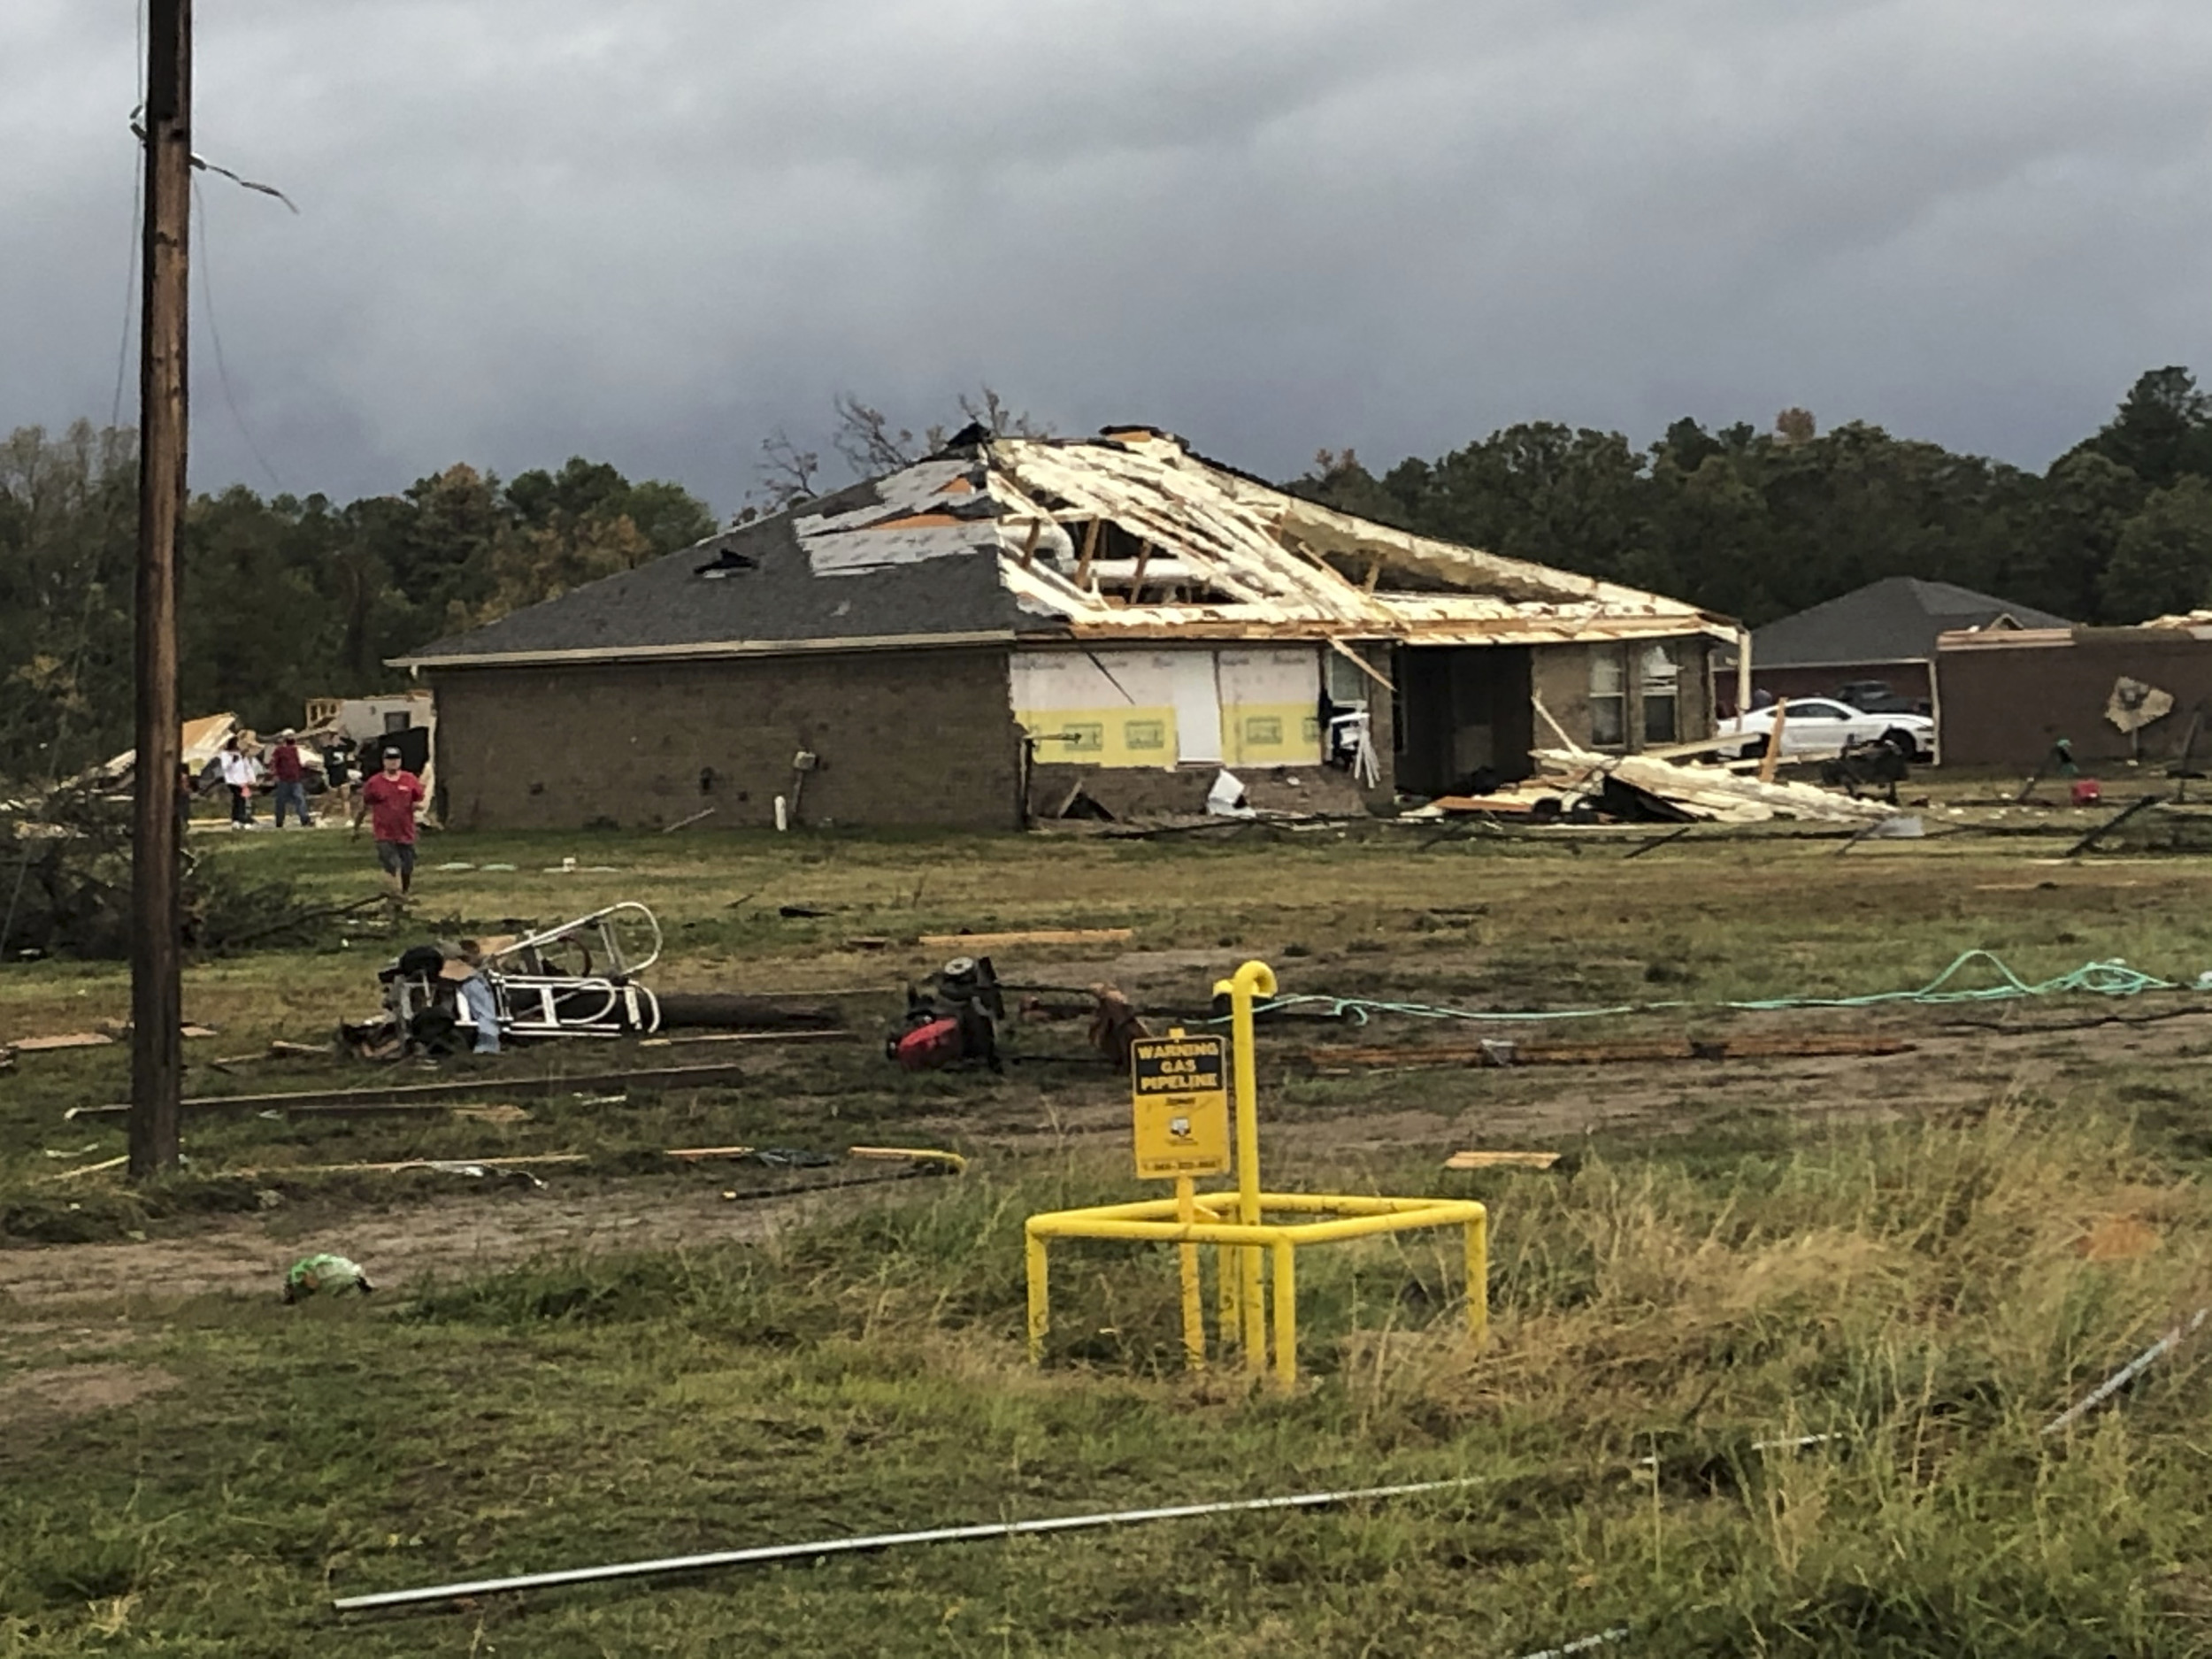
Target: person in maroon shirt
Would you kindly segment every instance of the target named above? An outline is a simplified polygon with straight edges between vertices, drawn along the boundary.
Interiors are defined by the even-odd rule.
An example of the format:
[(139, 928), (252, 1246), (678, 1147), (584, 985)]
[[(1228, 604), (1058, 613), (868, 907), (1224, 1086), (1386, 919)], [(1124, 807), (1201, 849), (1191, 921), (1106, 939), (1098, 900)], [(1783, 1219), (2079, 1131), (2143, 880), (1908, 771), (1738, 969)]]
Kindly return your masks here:
[(403, 757), (397, 748), (388, 748), (382, 755), (380, 771), (365, 780), (352, 820), (352, 833), (357, 838), (363, 815), (370, 816), (380, 864), (402, 897), (410, 893), (415, 861), (416, 808), (426, 797), (419, 777), (403, 769)]
[(274, 781), (274, 817), (277, 829), (284, 826), (288, 804), (295, 810), (301, 827), (313, 826), (307, 807), (304, 766), (296, 742), (296, 733), (290, 728), (283, 729), (269, 757), (269, 768)]

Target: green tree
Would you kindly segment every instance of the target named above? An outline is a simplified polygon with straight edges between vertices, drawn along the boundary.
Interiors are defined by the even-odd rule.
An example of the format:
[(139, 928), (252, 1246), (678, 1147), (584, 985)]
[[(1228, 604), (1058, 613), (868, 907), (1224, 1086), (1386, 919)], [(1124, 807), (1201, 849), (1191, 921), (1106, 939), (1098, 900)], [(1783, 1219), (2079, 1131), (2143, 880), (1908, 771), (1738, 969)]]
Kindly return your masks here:
[(2139, 622), (2212, 605), (2212, 483), (2192, 474), (2149, 495), (2139, 511), (2124, 524), (2104, 582), (2104, 612), (2113, 621)]
[(2185, 474), (2212, 475), (2212, 398), (2199, 390), (2193, 374), (2185, 367), (2169, 365), (2142, 374), (2125, 396), (2113, 419), (2084, 446), (2125, 467), (2153, 487), (2165, 488)]
[(132, 618), (136, 518), (136, 449), (134, 432), (77, 422), (58, 438), (35, 426), (19, 429), (0, 442), (0, 774), (50, 782), (129, 745), (133, 658)]
[(2084, 447), (2062, 457), (2042, 478), (2023, 518), (2021, 537), (1998, 590), (2007, 596), (2079, 622), (2137, 619), (2111, 617), (2106, 606), (2107, 576), (2126, 521), (2142, 508), (2149, 489), (2137, 474), (2097, 449)]

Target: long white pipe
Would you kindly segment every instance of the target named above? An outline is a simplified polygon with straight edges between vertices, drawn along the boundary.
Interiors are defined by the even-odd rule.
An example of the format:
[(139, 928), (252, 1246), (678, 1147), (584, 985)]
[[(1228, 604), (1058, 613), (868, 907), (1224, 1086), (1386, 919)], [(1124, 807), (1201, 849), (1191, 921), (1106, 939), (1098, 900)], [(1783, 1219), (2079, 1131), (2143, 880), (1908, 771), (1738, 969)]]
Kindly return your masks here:
[(340, 1612), (373, 1610), (480, 1595), (603, 1580), (870, 1551), (909, 1545), (991, 1539), (1234, 1513), (1312, 1508), (1463, 1488), (1484, 1482), (1482, 1476), (1376, 1487), (996, 1523), (754, 1548), (457, 1583), (335, 1599), (332, 1608)]
[(2202, 1326), (2212, 1313), (2212, 1307), (2199, 1310), (2187, 1322), (2177, 1325), (2133, 1360), (2109, 1377), (2093, 1391), (2044, 1425), (2045, 1435), (2058, 1432), (2083, 1417), (2124, 1387)]

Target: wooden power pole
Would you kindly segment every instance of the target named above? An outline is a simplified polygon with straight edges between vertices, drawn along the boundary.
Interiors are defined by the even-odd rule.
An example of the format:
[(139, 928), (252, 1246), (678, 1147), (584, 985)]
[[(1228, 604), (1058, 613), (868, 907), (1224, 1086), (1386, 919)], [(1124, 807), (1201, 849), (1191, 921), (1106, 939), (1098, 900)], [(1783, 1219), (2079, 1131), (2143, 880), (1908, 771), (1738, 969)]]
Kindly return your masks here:
[(176, 1166), (181, 1083), (180, 723), (177, 647), (178, 544), (187, 496), (188, 221), (191, 187), (191, 0), (149, 0), (140, 405), (140, 494), (135, 598), (136, 734), (134, 774), (132, 1105), (129, 1124), (129, 1174), (142, 1180)]

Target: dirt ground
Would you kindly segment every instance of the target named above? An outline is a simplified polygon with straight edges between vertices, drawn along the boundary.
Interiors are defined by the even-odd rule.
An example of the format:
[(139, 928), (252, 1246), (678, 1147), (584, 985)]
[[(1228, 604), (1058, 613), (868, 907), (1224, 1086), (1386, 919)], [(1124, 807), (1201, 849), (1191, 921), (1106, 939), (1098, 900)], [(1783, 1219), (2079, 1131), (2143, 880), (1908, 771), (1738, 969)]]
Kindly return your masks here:
[[(1915, 1046), (1894, 1055), (1511, 1068), (1374, 1069), (1303, 1084), (1354, 1083), (1366, 1094), (1358, 1100), (1303, 1099), (1270, 1112), (1269, 1154), (1291, 1174), (1359, 1161), (1401, 1161), (1408, 1148), (1476, 1147), (1561, 1149), (1599, 1133), (1678, 1135), (1746, 1115), (1874, 1121), (1956, 1108), (2025, 1089), (2062, 1088), (2068, 1077), (2117, 1067), (2185, 1061), (2212, 1038), (2212, 1009), (2165, 1018), (1992, 1023), (2007, 1029), (1967, 1028), (1939, 1011), (1793, 1017), (1801, 1026), (1899, 1036)], [(373, 1261), (380, 1286), (395, 1290), (542, 1257), (760, 1240), (824, 1208), (864, 1205), (911, 1183), (881, 1182), (727, 1200), (710, 1174), (692, 1187), (661, 1179), (566, 1179), (550, 1171), (546, 1191), (472, 1186), (330, 1219), (307, 1218), (287, 1209), (211, 1222), (179, 1238), (0, 1250), (0, 1300), (27, 1312), (72, 1304), (165, 1302), (203, 1294), (276, 1295), (286, 1267), (303, 1255), (326, 1248)], [(984, 1152), (1017, 1159), (1055, 1149), (1110, 1148), (1126, 1137), (1126, 1101), (1116, 1087), (1087, 1078), (1075, 1088), (998, 1085), (977, 1109), (919, 1119), (917, 1137), (964, 1135)], [(1440, 1040), (1425, 1030), (1406, 1037), (1406, 1047)], [(1292, 1046), (1275, 1040), (1269, 1047), (1279, 1062)]]
[(373, 1261), (379, 1288), (403, 1289), (432, 1278), (451, 1279), (541, 1257), (761, 1240), (828, 1203), (861, 1204), (890, 1184), (729, 1202), (712, 1186), (686, 1191), (662, 1180), (580, 1184), (572, 1191), (474, 1191), (442, 1194), (303, 1228), (299, 1218), (280, 1209), (258, 1217), (224, 1218), (180, 1237), (0, 1250), (0, 1302), (27, 1310), (65, 1304), (163, 1302), (204, 1294), (279, 1295), (286, 1270), (302, 1256), (325, 1249)]

